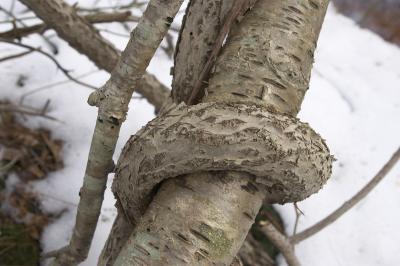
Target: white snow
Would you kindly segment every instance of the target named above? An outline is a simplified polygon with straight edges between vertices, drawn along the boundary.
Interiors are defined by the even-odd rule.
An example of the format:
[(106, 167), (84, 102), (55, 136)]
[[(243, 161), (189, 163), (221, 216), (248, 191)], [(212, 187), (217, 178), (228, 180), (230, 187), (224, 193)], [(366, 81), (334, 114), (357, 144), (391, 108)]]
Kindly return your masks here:
[[(349, 19), (335, 13), (331, 7), (326, 18), (318, 45), (311, 85), (302, 107), (300, 118), (308, 123), (326, 139), (331, 151), (337, 159), (334, 165), (333, 176), (325, 187), (317, 194), (298, 204), (305, 215), (300, 219), (299, 230), (305, 229), (326, 216), (348, 199), (370, 180), (400, 144), (400, 49), (388, 43), (369, 31), (361, 29)], [(387, 266), (400, 265), (400, 166), (398, 165), (366, 199), (332, 225), (296, 247), (296, 252), (303, 265), (314, 266), (360, 265), (367, 266), (380, 265)], [(58, 211), (69, 208), (61, 218), (47, 227), (42, 239), (44, 251), (49, 251), (63, 246), (68, 242), (74, 222), (77, 203), (97, 110), (87, 105), (86, 100), (91, 90), (70, 82), (25, 97), (25, 105), (42, 106), (47, 99), (51, 100), (51, 115), (58, 118), (62, 123), (37, 118), (26, 120), (27, 124), (35, 127), (44, 126), (52, 129), (54, 136), (65, 141), (63, 153), (66, 168), (52, 174), (45, 180), (33, 184), (33, 189), (41, 193), (44, 208), (50, 211)], [(39, 54), (32, 54), (26, 57), (0, 64), (0, 99), (7, 98), (18, 101), (22, 95), (39, 87), (66, 79), (51, 61)], [(59, 47), (60, 53), (55, 57), (75, 76), (93, 72), (82, 80), (100, 87), (108, 77), (108, 73), (99, 70), (83, 56), (76, 52), (51, 31), (46, 33)], [(81, 265), (96, 265), (97, 259), (116, 214), (112, 192), (107, 189), (100, 219), (88, 260)], [(127, 122), (123, 125), (115, 156), (116, 160), (127, 138), (153, 117), (153, 108), (144, 100), (136, 99), (131, 103)], [(168, 85), (172, 82), (168, 72), (173, 63), (162, 51), (158, 51), (148, 70)], [(295, 218), (293, 206), (277, 206), (284, 218), (288, 233), (292, 232)], [(23, 50), (0, 42), (0, 57)], [(106, 33), (105, 36), (114, 42), (122, 50), (128, 39)], [(47, 49), (46, 45), (38, 35), (27, 38), (24, 42)], [(28, 76), (26, 86), (21, 88), (14, 85), (20, 74)], [(108, 24), (100, 27), (123, 33), (123, 28), (117, 24)], [(2, 6), (9, 7), (12, 1), (2, 1)], [(95, 1), (87, 0), (78, 3), (89, 5)], [(23, 10), (23, 5), (16, 4), (16, 10)], [(0, 24), (0, 31), (8, 27)], [(112, 1), (100, 1), (107, 5)], [(110, 177), (108, 188), (113, 183)]]

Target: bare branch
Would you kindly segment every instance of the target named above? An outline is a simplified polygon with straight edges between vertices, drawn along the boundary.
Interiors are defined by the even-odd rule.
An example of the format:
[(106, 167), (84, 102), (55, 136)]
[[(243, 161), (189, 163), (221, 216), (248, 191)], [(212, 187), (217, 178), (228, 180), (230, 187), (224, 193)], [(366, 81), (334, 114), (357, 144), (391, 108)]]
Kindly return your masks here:
[(349, 200), (347, 201), (341, 206), (332, 213), (322, 220), (309, 228), (289, 238), (294, 245), (300, 242), (317, 233), (326, 227), (334, 222), (368, 195), (379, 183), (389, 172), (394, 166), (400, 158), (400, 148), (399, 147), (395, 153), (392, 156), (388, 162), (384, 165), (371, 181), (365, 186)]
[(84, 11), (91, 12), (95, 11), (95, 12), (112, 9), (113, 10), (121, 10), (125, 9), (138, 8), (143, 6), (147, 4), (147, 1), (138, 2), (137, 0), (131, 0), (131, 2), (127, 4), (119, 5), (106, 6), (96, 7), (95, 8), (91, 7), (84, 7), (78, 6), (75, 8), (79, 11)]
[(25, 106), (18, 106), (13, 104), (7, 103), (0, 103), (0, 111), (3, 112), (13, 112), (25, 115), (33, 116), (37, 116), (45, 118), (51, 120), (60, 122), (61, 121), (56, 118), (46, 114), (45, 110), (36, 110), (36, 109)]
[(267, 221), (262, 221), (261, 223), (260, 221), (261, 229), (272, 243), (280, 250), (288, 265), (291, 266), (300, 266), (300, 263), (298, 259), (295, 254), (293, 245), (291, 243), (287, 237), (285, 236), (274, 227), (273, 224)]
[(29, 50), (27, 51), (15, 54), (1, 58), (0, 57), (0, 62), (3, 62), (14, 59), (21, 57), (22, 57), (35, 51), (33, 50)]
[[(59, 81), (42, 86), (39, 87), (31, 90), (21, 95), (20, 100), (19, 98), (19, 103), (22, 104), (27, 97), (34, 94), (44, 90), (46, 90), (60, 85), (65, 84), (72, 81), (70, 79), (66, 79), (66, 80)], [(86, 77), (100, 71), (101, 70), (95, 69), (97, 70), (87, 72), (76, 77), (76, 79), (78, 79)]]
[[(125, 12), (111, 12), (113, 13), (100, 12), (83, 16), (88, 22), (93, 24), (96, 23), (122, 22), (127, 22), (131, 21), (134, 22), (138, 22), (140, 18), (136, 16), (131, 15), (130, 10)], [(19, 39), (27, 36), (34, 33), (39, 33), (41, 34), (50, 29), (45, 23), (41, 23), (35, 25), (16, 28), (0, 33), (0, 37), (14, 39)]]
[[(120, 53), (112, 44), (102, 37), (94, 27), (83, 18), (76, 13), (75, 9), (61, 0), (46, 1), (44, 0), (20, 0), (25, 4), (41, 18), (47, 25), (55, 30), (59, 36), (69, 43), (74, 48), (79, 52), (85, 55), (100, 68), (110, 72), (114, 69), (120, 57)], [(152, 75), (146, 73), (136, 89), (138, 93), (142, 94), (151, 104), (155, 105), (157, 110), (161, 107), (160, 102), (165, 102), (170, 91)]]
[[(80, 201), (78, 207), (75, 226), (72, 237), (68, 246), (59, 253), (52, 265), (75, 265), (86, 259), (98, 220), (104, 195), (108, 174), (115, 168), (112, 159), (119, 135), (120, 128), (126, 117), (128, 106), (134, 90), (139, 84), (150, 61), (168, 30), (183, 1), (179, 0), (164, 1), (160, 0), (150, 0), (141, 20), (132, 32), (131, 37), (109, 79), (101, 89), (97, 90), (90, 95), (88, 101), (90, 105), (98, 107), (98, 114), (88, 158), (83, 185), (80, 191)], [(60, 12), (72, 33), (60, 27), (65, 22), (59, 23), (51, 20), (55, 18), (50, 15), (49, 20), (60, 35), (69, 38), (71, 45), (75, 45), (78, 50), (85, 51), (95, 59), (100, 60), (99, 55), (85, 49), (91, 48), (97, 49), (93, 45), (96, 41), (103, 42), (107, 50), (100, 52), (110, 60), (114, 60), (118, 57), (118, 53), (112, 45), (108, 43), (81, 18), (75, 14), (73, 9), (59, 0), (50, 1), (22, 0), (35, 8), (39, 16), (46, 18), (47, 14), (42, 12), (56, 13), (54, 9), (61, 8)], [(82, 39), (87, 41), (90, 47), (81, 47)], [(99, 61), (105, 67), (111, 67), (103, 58)], [(87, 30), (79, 29), (79, 24)], [(90, 33), (89, 37), (81, 35)], [(104, 53), (112, 52), (112, 55)]]
[(17, 46), (27, 49), (32, 52), (37, 52), (45, 56), (51, 60), (61, 71), (67, 78), (76, 83), (82, 86), (84, 86), (92, 89), (96, 89), (96, 87), (78, 80), (73, 77), (69, 74), (69, 71), (62, 66), (53, 56), (48, 53), (44, 52), (40, 47), (36, 48), (25, 44), (15, 42), (2, 38), (0, 38), (0, 42), (3, 42)]
[(293, 230), (293, 234), (296, 234), (297, 233), (297, 229), (300, 217), (302, 217), (300, 216), (305, 214), (300, 210), (300, 209), (297, 204), (297, 202), (296, 202), (294, 203), (293, 204), (294, 208), (296, 217), (295, 222), (295, 224)]

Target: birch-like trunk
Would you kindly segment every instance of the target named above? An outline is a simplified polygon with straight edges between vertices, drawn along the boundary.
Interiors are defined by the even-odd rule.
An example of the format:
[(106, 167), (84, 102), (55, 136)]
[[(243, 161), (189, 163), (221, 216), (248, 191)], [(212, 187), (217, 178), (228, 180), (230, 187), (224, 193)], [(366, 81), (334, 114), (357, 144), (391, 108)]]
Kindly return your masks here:
[[(253, 176), (247, 173), (231, 171), (199, 172), (168, 180), (162, 183), (151, 203), (116, 259), (115, 265), (229, 265), (238, 251), (250, 228), (265, 196), (269, 198), (269, 194), (262, 190), (258, 189)], [(242, 103), (248, 105), (260, 106), (277, 115), (296, 116), (308, 87), (315, 48), (319, 33), (329, 0), (259, 0), (254, 7), (232, 31), (218, 60), (203, 101), (232, 104)], [(130, 156), (126, 154), (120, 158), (120, 164), (129, 164)], [(121, 186), (127, 186), (131, 184), (122, 183)], [(280, 156), (276, 156), (277, 164)], [(124, 208), (124, 212), (131, 211)]]

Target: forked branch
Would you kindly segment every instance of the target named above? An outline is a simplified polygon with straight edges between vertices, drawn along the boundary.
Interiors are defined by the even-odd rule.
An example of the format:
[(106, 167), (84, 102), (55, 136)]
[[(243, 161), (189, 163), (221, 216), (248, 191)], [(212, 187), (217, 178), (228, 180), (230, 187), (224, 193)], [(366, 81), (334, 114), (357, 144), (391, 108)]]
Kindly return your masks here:
[[(39, 17), (44, 21), (47, 26), (55, 30), (59, 36), (67, 42), (80, 53), (86, 55), (96, 66), (109, 72), (113, 70), (119, 59), (120, 53), (112, 44), (102, 37), (98, 31), (88, 22), (83, 18), (77, 14), (75, 8), (60, 0), (54, 0), (50, 1), (44, 0), (19, 0), (26, 5)], [(155, 106), (156, 110), (160, 109), (162, 104), (168, 99), (169, 94), (169, 90), (156, 79), (153, 75), (146, 73), (138, 85), (135, 89), (138, 93), (142, 94), (149, 102)]]
[[(19, 56), (26, 55), (31, 52), (37, 52), (43, 55), (52, 61), (63, 74), (70, 80), (82, 86), (87, 87), (91, 89), (96, 89), (95, 87), (91, 85), (81, 81), (73, 77), (68, 73), (71, 71), (69, 71), (62, 66), (55, 57), (48, 53), (42, 50), (40, 47), (36, 48), (29, 45), (18, 42), (11, 41), (6, 39), (0, 38), (0, 42), (4, 42), (10, 44), (21, 47), (28, 50), (27, 52), (20, 54), (19, 55)], [(13, 55), (15, 56), (11, 58), (14, 58), (18, 55)], [(7, 59), (11, 59), (10, 57)]]

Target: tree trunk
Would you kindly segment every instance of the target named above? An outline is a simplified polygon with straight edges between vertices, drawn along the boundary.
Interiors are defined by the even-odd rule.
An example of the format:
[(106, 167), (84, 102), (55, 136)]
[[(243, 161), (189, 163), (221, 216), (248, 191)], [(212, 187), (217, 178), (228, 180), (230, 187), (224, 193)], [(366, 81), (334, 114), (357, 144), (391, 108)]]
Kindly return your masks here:
[[(299, 126), (291, 117), (297, 114), (308, 86), (316, 43), (329, 0), (259, 0), (254, 7), (232, 31), (218, 60), (203, 101), (211, 103), (194, 108), (179, 106), (162, 117), (151, 122), (128, 143), (120, 158), (117, 175), (113, 186), (120, 205), (118, 214), (131, 223), (134, 230), (117, 257), (114, 265), (213, 265), (229, 265), (238, 251), (252, 224), (265, 196), (271, 202), (287, 202), (301, 200), (318, 190), (330, 175), (331, 161), (327, 148), (317, 134), (303, 125)], [(251, 168), (237, 166), (238, 158), (228, 156), (222, 161), (223, 167), (212, 162), (205, 173), (200, 171), (208, 162), (207, 158), (193, 162), (186, 175), (162, 182), (155, 196), (148, 192), (142, 200), (152, 204), (138, 207), (131, 203), (138, 195), (133, 192), (145, 179), (135, 179), (134, 167), (150, 169), (144, 158), (139, 167), (131, 159), (139, 155), (136, 149), (141, 140), (146, 144), (154, 135), (154, 143), (163, 131), (163, 123), (180, 111), (203, 110), (197, 115), (201, 121), (191, 124), (189, 119), (186, 131), (178, 133), (192, 138), (194, 146), (215, 139), (205, 134), (200, 136), (190, 135), (191, 129), (202, 123), (203, 113), (216, 110), (223, 105), (236, 110), (238, 118), (220, 121), (218, 114), (207, 116), (203, 123), (218, 124), (227, 132), (238, 130), (238, 140), (246, 132), (255, 137), (262, 136), (271, 148), (271, 153), (258, 154), (257, 147), (247, 148), (244, 143), (240, 155), (257, 158), (263, 162), (251, 161)], [(274, 130), (270, 134), (282, 134), (288, 138), (282, 143), (261, 133), (266, 127), (240, 120), (247, 112), (251, 117), (253, 113), (263, 121), (268, 116), (279, 118), (281, 122), (272, 122)], [(159, 183), (163, 179), (158, 176), (165, 172), (165, 178), (177, 176), (158, 166), (165, 159), (154, 156), (153, 164)], [(271, 163), (269, 181), (261, 181), (261, 176), (254, 172), (266, 160)], [(281, 150), (285, 146), (290, 146), (295, 139), (309, 141), (303, 149)], [(184, 149), (183, 144), (175, 142), (176, 148), (163, 155), (167, 158)], [(218, 160), (209, 143), (210, 149), (203, 152), (211, 161)], [(282, 176), (275, 172), (276, 168), (282, 169)], [(241, 165), (247, 164), (246, 159), (241, 159)], [(210, 135), (216, 129), (210, 126)], [(196, 150), (193, 146), (193, 154), (197, 155)], [(192, 157), (189, 150), (186, 157)], [(179, 175), (179, 171), (169, 170)], [(287, 161), (288, 156), (295, 160)], [(306, 163), (313, 163), (309, 168)], [(294, 185), (298, 180), (299, 186)]]

